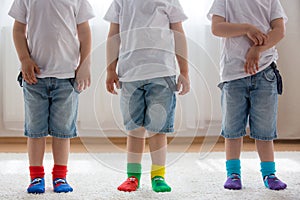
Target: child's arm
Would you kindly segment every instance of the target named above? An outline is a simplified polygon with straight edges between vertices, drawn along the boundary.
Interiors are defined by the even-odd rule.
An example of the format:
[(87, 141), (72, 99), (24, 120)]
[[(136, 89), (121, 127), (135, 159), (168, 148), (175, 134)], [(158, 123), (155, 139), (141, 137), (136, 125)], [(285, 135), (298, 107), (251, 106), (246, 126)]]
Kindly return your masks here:
[(22, 68), (22, 74), (25, 81), (29, 84), (33, 84), (37, 83), (37, 81), (35, 73), (39, 74), (40, 70), (36, 63), (31, 59), (28, 47), (26, 36), (26, 24), (21, 23), (17, 21), (14, 22), (13, 33), (13, 38), (15, 46)]
[(258, 65), (260, 54), (260, 53), (269, 49), (276, 45), (284, 36), (285, 34), (285, 27), (284, 20), (281, 18), (277, 19), (276, 19), (271, 22), (271, 26), (272, 30), (268, 33), (268, 42), (263, 45), (259, 46), (252, 46), (249, 50), (246, 57), (246, 62), (244, 67), (246, 73), (253, 74), (258, 70)]
[(212, 20), (212, 33), (217, 36), (222, 37), (228, 38), (230, 37), (234, 37), (246, 35), (254, 44), (255, 45), (262, 45), (267, 42), (268, 38), (266, 34), (262, 33), (259, 29), (254, 26), (250, 24), (238, 24), (230, 23), (225, 21), (225, 18), (221, 17), (222, 16), (213, 15)]
[(111, 23), (107, 41), (106, 52), (107, 56), (106, 61), (107, 59), (107, 70), (106, 87), (107, 91), (113, 94), (117, 94), (114, 87), (115, 84), (117, 88), (120, 88), (118, 76), (116, 72), (116, 70), (119, 54), (120, 43), (119, 28), (119, 24), (113, 23)]
[(90, 67), (91, 63), (90, 59), (91, 47), (91, 32), (90, 27), (88, 22), (85, 22), (78, 25), (77, 26), (78, 37), (80, 44), (80, 61), (76, 71), (76, 81), (78, 85), (78, 90), (80, 91), (84, 90), (88, 87), (89, 87), (91, 82)]
[(180, 70), (180, 74), (178, 78), (177, 86), (177, 90), (179, 91), (181, 87), (181, 92), (180, 90), (179, 95), (183, 95), (189, 92), (190, 91), (190, 87), (189, 74), (187, 58), (187, 44), (185, 34), (181, 22), (177, 22), (179, 23), (171, 23), (170, 25), (170, 29), (173, 30), (174, 34), (175, 44), (175, 50), (176, 56)]

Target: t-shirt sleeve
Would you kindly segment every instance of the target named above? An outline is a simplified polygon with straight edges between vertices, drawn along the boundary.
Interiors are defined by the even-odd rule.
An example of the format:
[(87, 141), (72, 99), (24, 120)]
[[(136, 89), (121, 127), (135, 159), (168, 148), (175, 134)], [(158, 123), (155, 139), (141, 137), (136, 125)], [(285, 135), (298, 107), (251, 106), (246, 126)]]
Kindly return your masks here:
[(170, 3), (169, 8), (167, 11), (168, 16), (170, 21), (170, 23), (175, 23), (184, 21), (188, 19), (188, 17), (186, 16), (180, 3), (178, 0), (175, 0)]
[(288, 18), (279, 0), (273, 0), (271, 6), (271, 18), (270, 20), (272, 21), (279, 18), (283, 18), (285, 23), (288, 21)]
[(211, 8), (210, 9), (207, 15), (207, 18), (210, 20), (212, 20), (212, 16), (215, 15), (216, 15), (226, 18), (226, 1), (224, 0), (214, 0), (214, 1)]
[(25, 0), (14, 0), (14, 1), (9, 11), (8, 15), (15, 19), (17, 21), (24, 24), (27, 24), (27, 10), (25, 2)]
[(89, 2), (86, 0), (82, 0), (79, 7), (78, 12), (76, 16), (76, 23), (79, 24), (83, 23), (91, 19), (96, 16), (95, 15), (93, 9)]
[(109, 22), (118, 24), (120, 23), (119, 21), (121, 9), (121, 5), (115, 0), (114, 0), (110, 6), (104, 17), (104, 21), (105, 20)]

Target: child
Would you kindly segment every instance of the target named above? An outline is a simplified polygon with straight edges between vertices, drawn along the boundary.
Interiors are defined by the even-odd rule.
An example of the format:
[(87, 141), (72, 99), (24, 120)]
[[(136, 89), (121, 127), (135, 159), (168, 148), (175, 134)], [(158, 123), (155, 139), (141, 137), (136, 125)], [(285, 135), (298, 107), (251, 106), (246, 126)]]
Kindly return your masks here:
[(222, 37), (223, 45), (221, 60), (221, 82), (219, 86), (222, 90), (222, 110), (223, 114), (221, 135), (225, 138), (227, 180), (223, 187), (227, 189), (234, 189), (238, 190), (242, 188), (241, 180), (240, 161), (240, 156), (242, 145), (242, 137), (246, 135), (245, 129), (249, 116), (250, 136), (255, 139), (257, 149), (261, 162), (261, 170), (263, 181), (266, 187), (272, 190), (283, 190), (288, 186), (275, 176), (275, 169), (273, 139), (277, 138), (276, 127), (278, 93), (281, 93), (280, 88), (280, 79), (276, 80), (277, 74), (276, 66), (275, 62), (278, 58), (278, 54), (274, 46), (284, 37), (286, 16), (279, 0), (253, 0), (249, 1), (231, 0), (215, 0), (208, 16), (212, 21), (212, 31), (214, 35)]
[(90, 85), (90, 69), (89, 56), (91, 48), (91, 35), (88, 20), (94, 16), (90, 4), (85, 0), (79, 0), (74, 2), (62, 0), (15, 0), (8, 14), (15, 19), (13, 31), (13, 36), (15, 45), (22, 68), (24, 100), (25, 104), (25, 134), (28, 138), (28, 151), (30, 170), (31, 183), (27, 189), (28, 193), (44, 193), (45, 189), (43, 159), (45, 150), (46, 138), (48, 135), (52, 136), (52, 146), (54, 162), (53, 172), (52, 170), (54, 192), (73, 192), (72, 187), (67, 183), (66, 178), (68, 157), (70, 148), (70, 138), (77, 136), (76, 124), (78, 101), (78, 93)]
[[(189, 92), (189, 83), (186, 40), (184, 34), (181, 22), (187, 19), (178, 1), (179, 0), (114, 0), (104, 19), (111, 22), (107, 45), (107, 78), (106, 83), (107, 91), (113, 94), (117, 94), (114, 88), (114, 85), (121, 89), (121, 108), (125, 127), (129, 131), (127, 139), (127, 169), (128, 179), (118, 187), (118, 190), (128, 192), (135, 191), (140, 187), (142, 153), (144, 152), (146, 130), (150, 136), (149, 143), (152, 161), (151, 174), (152, 189), (156, 192), (167, 192), (171, 191), (171, 187), (165, 182), (165, 172), (167, 141), (166, 133), (173, 133), (174, 114), (176, 101), (175, 92), (176, 88), (181, 89), (180, 96)], [(175, 82), (176, 68), (176, 62), (174, 50), (175, 50), (180, 70), (177, 86)], [(116, 67), (118, 63), (118, 75), (116, 72)]]

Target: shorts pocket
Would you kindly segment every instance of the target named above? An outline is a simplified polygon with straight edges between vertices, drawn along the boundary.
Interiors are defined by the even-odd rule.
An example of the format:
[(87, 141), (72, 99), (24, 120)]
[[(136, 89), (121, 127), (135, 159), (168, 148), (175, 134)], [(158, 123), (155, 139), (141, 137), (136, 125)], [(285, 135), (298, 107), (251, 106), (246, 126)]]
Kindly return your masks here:
[(78, 89), (78, 85), (75, 79), (76, 78), (71, 78), (69, 79), (72, 86), (75, 92), (79, 94), (81, 93)]
[(167, 83), (169, 87), (172, 92), (176, 92), (177, 90), (176, 80), (176, 76), (167, 76), (169, 77), (164, 77), (164, 78)]
[(264, 71), (263, 75), (266, 80), (270, 82), (274, 82), (276, 80), (276, 76), (273, 69), (271, 68), (269, 69), (265, 71)]

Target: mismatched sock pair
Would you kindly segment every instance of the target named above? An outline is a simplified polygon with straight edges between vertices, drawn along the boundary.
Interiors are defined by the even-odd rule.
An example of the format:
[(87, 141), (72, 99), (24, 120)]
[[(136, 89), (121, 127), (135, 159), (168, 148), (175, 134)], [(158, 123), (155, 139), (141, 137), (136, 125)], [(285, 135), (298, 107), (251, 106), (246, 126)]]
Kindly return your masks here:
[[(121, 184), (118, 188), (118, 190), (126, 192), (130, 192), (135, 191), (139, 188), (140, 183), (141, 171), (141, 164), (139, 163), (128, 163), (127, 166), (128, 177), (126, 181)], [(171, 187), (167, 184), (164, 178), (165, 172), (165, 167), (163, 166), (156, 165), (152, 165), (151, 174), (151, 178), (152, 190), (156, 192), (169, 192), (171, 191)]]

